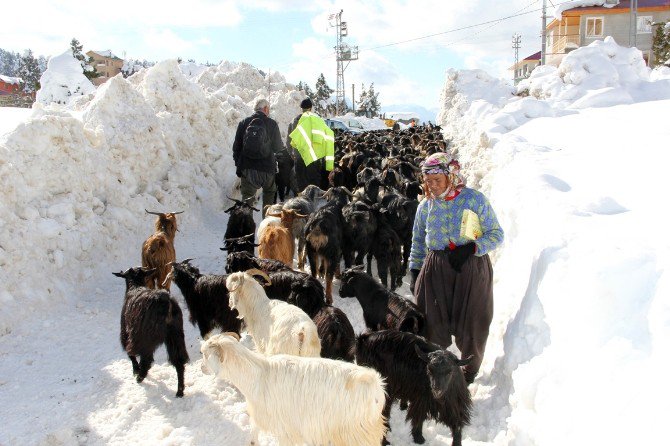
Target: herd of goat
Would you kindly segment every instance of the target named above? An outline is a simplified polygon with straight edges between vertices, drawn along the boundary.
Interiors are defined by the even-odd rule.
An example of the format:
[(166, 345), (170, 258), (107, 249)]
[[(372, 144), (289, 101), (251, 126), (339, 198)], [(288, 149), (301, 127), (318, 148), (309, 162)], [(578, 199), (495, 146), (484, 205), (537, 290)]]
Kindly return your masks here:
[[(238, 200), (224, 212), (230, 213), (222, 250), (227, 251), (226, 275), (202, 274), (190, 259), (177, 262), (174, 247), (178, 212), (156, 214), (155, 230), (142, 246), (142, 266), (114, 274), (125, 279), (126, 291), (121, 317), (121, 343), (131, 361), (136, 382), (142, 382), (153, 362), (154, 351), (164, 343), (178, 378), (177, 398), (184, 396), (184, 369), (189, 359), (184, 338), (182, 312), (178, 302), (170, 293), (171, 282), (176, 284), (184, 298), (191, 322), (198, 327), (202, 338), (203, 372), (215, 374), (233, 384), (245, 397), (252, 427), (251, 444), (258, 444), (258, 430), (273, 434), (281, 444), (385, 445), (392, 402), (399, 400), (411, 425), (413, 442), (424, 443), (422, 429), (425, 419), (433, 419), (450, 427), (454, 445), (461, 445), (462, 428), (470, 422), (472, 401), (461, 369), (467, 362), (423, 338), (425, 317), (415, 304), (394, 292), (407, 272), (413, 221), (421, 192), (419, 160), (432, 153), (448, 149), (438, 127), (428, 126), (396, 131), (369, 132), (361, 135), (336, 135), (336, 166), (327, 178), (328, 188), (311, 185), (292, 198), (265, 210), (265, 218), (256, 229), (251, 204)], [(361, 306), (367, 331), (357, 336), (344, 311), (332, 305), (333, 277), (339, 277), (341, 298), (356, 297)], [(255, 352), (238, 342), (243, 329), (254, 339)], [(372, 276), (371, 261), (374, 256), (380, 281)], [(311, 273), (302, 272), (307, 258)], [(292, 268), (297, 249), (298, 266)]]

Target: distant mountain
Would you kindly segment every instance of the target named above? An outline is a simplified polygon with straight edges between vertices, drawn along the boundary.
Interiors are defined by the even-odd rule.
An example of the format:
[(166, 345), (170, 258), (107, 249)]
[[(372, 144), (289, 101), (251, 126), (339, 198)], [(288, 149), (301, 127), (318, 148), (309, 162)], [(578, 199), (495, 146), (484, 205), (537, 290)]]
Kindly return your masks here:
[(436, 116), (438, 112), (438, 108), (428, 109), (422, 106), (415, 104), (393, 104), (395, 105), (382, 106), (381, 111), (382, 113), (387, 112), (412, 112), (417, 114), (424, 123), (429, 121), (435, 124), (436, 120)]

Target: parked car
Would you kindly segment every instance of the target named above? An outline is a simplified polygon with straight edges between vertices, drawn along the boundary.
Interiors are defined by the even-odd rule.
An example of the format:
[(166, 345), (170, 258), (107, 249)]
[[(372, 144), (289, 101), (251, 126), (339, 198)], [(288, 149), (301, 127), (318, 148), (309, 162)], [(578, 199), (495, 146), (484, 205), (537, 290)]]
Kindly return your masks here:
[(345, 121), (338, 119), (334, 119), (326, 118), (324, 120), (329, 127), (334, 131), (338, 131), (355, 134), (362, 133), (364, 130), (360, 123), (354, 120), (349, 120)]

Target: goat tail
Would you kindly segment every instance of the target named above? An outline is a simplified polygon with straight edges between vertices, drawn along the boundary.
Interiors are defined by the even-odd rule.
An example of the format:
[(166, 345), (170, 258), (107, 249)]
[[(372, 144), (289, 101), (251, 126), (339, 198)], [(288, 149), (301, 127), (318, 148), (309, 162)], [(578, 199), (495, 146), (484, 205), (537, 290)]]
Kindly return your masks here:
[(302, 323), (297, 334), (298, 356), (309, 357), (319, 357), (321, 352), (321, 344), (315, 327), (305, 323)]

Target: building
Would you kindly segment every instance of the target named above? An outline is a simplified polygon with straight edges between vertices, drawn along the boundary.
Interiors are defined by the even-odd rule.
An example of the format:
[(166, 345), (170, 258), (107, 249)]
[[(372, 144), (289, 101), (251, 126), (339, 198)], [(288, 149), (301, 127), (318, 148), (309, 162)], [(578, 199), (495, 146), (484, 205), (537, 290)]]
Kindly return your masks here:
[(541, 50), (532, 55), (525, 58), (508, 69), (514, 71), (514, 80), (515, 84), (521, 80), (529, 77), (534, 68), (540, 64), (541, 54)]
[(120, 73), (124, 63), (124, 61), (113, 54), (110, 49), (105, 51), (89, 51), (85, 54), (93, 59), (93, 64), (100, 76), (91, 80), (94, 85), (98, 86)]
[(22, 79), (17, 77), (12, 77), (8, 76), (0, 75), (0, 95), (5, 95), (16, 94), (20, 92), (21, 82), (22, 84)]
[(547, 47), (546, 60), (547, 64), (558, 66), (565, 55), (576, 48), (587, 46), (596, 40), (601, 40), (611, 35), (620, 46), (635, 46), (641, 51), (647, 64), (654, 63), (651, 52), (653, 35), (654, 30), (652, 24), (659, 22), (666, 22), (670, 20), (670, 0), (638, 0), (634, 41), (631, 43), (631, 0), (603, 0), (600, 6), (587, 6), (571, 5), (569, 1), (557, 8), (555, 19), (551, 21), (547, 27)]

